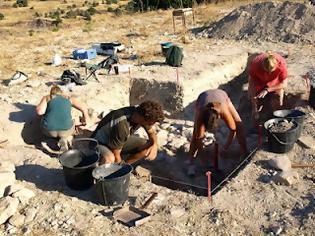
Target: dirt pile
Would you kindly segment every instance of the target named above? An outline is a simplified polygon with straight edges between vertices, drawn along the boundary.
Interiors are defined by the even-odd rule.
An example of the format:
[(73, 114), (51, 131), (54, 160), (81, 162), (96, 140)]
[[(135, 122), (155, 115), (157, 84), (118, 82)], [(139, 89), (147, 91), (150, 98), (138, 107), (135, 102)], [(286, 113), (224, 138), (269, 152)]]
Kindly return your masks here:
[(270, 132), (275, 133), (282, 133), (290, 130), (294, 127), (294, 123), (288, 121), (288, 120), (284, 120), (278, 123), (273, 124), (269, 127), (268, 127), (270, 131)]
[(203, 31), (201, 35), (208, 37), (231, 39), (235, 39), (239, 40), (243, 39), (254, 40), (279, 41), (290, 43), (295, 43), (299, 42), (308, 43), (315, 43), (315, 7), (310, 4), (294, 3), (287, 1), (283, 3), (278, 3), (268, 2), (243, 6), (233, 11), (222, 19)]

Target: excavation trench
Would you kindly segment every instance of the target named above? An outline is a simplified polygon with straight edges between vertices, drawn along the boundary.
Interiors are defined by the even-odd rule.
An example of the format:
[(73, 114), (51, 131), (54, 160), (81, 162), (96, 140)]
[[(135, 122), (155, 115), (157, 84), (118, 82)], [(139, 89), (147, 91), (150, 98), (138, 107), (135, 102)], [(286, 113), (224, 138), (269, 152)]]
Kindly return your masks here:
[[(130, 91), (130, 104), (136, 104), (146, 99), (152, 99), (161, 103), (166, 110), (170, 113), (172, 118), (168, 121), (172, 126), (161, 125), (158, 130), (158, 136), (162, 133), (168, 132), (173, 133), (173, 139), (179, 138), (185, 129), (192, 131), (193, 125), (195, 99), (197, 98), (200, 93), (208, 89), (220, 88), (226, 91), (229, 95), (233, 103), (238, 109), (242, 119), (248, 120), (250, 112), (249, 102), (247, 98), (247, 73), (245, 70), (247, 63), (248, 57), (247, 53), (232, 56), (224, 63), (219, 63), (201, 73), (192, 80), (182, 81), (166, 81), (150, 80), (141, 78), (133, 80)], [(238, 143), (234, 140), (229, 152), (224, 155), (219, 155), (217, 165), (215, 161), (215, 152), (213, 144), (209, 145), (195, 162), (196, 168), (196, 175), (192, 177), (187, 176), (187, 146), (189, 146), (189, 137), (183, 145), (177, 145), (177, 149), (170, 153), (169, 149), (172, 149), (172, 142), (166, 142), (159, 152), (157, 159), (151, 162), (145, 161), (138, 164), (151, 171), (152, 176), (151, 180), (155, 184), (169, 188), (194, 193), (198, 195), (207, 195), (208, 180), (205, 173), (211, 170), (211, 189), (217, 192), (226, 180), (231, 177), (236, 175), (248, 162), (255, 152), (253, 152), (248, 156), (240, 156), (239, 152)], [(228, 134), (229, 130), (222, 121), (219, 129), (215, 135), (216, 140), (220, 149)], [(246, 137), (251, 151), (255, 150), (257, 143), (257, 135), (252, 134)]]

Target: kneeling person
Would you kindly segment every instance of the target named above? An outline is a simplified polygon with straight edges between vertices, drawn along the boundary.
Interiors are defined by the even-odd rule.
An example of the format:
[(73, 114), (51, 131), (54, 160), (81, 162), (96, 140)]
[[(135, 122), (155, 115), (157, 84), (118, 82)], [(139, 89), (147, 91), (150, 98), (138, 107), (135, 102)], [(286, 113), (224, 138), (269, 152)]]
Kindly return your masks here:
[[(101, 156), (100, 165), (107, 163), (120, 163), (122, 160), (121, 154), (128, 154), (128, 155), (125, 161), (130, 164), (131, 164), (143, 158), (147, 160), (154, 160), (156, 157), (158, 148), (156, 132), (154, 126), (155, 122), (161, 122), (164, 118), (162, 108), (158, 103), (151, 101), (146, 101), (137, 106), (131, 106), (112, 111), (103, 118), (92, 135), (99, 143), (99, 149)], [(133, 135), (136, 130), (142, 126), (146, 131), (150, 140), (148, 140)]]

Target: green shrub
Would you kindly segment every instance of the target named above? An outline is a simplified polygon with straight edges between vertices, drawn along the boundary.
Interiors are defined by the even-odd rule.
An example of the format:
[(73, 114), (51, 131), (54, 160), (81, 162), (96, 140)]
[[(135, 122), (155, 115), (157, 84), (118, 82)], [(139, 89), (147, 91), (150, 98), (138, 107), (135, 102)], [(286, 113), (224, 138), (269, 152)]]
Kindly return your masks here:
[(57, 26), (56, 26), (52, 28), (52, 32), (58, 32), (60, 28)]
[(87, 11), (91, 16), (95, 14), (96, 13), (96, 9), (93, 7), (91, 7), (87, 9)]
[(120, 8), (116, 8), (114, 12), (116, 14), (114, 15), (121, 16), (123, 12)]
[(66, 12), (65, 18), (76, 18), (77, 14), (77, 12), (71, 9), (70, 11)]
[(59, 16), (58, 19), (57, 17), (53, 23), (56, 27), (58, 27), (62, 24), (62, 20)]
[(33, 36), (34, 32), (35, 31), (31, 29), (28, 31), (29, 35), (29, 36)]
[(109, 12), (114, 12), (114, 9), (112, 7), (108, 7), (107, 10)]
[(91, 21), (91, 19), (92, 19), (90, 14), (87, 10), (85, 11), (80, 11), (78, 15), (82, 16), (84, 19), (84, 20)]
[(28, 5), (28, 0), (16, 0), (16, 4), (20, 7), (27, 7)]
[(38, 17), (37, 18), (42, 16), (42, 14), (38, 12), (35, 12), (34, 15), (34, 17)]
[(90, 14), (87, 14), (84, 16), (84, 20), (89, 21), (93, 20), (92, 19)]
[(0, 20), (3, 20), (4, 18), (4, 16), (1, 12), (0, 14)]
[(96, 7), (100, 4), (97, 2), (93, 1), (92, 6), (92, 7)]
[(17, 2), (16, 4), (15, 2), (12, 6), (15, 8), (19, 7), (18, 6)]

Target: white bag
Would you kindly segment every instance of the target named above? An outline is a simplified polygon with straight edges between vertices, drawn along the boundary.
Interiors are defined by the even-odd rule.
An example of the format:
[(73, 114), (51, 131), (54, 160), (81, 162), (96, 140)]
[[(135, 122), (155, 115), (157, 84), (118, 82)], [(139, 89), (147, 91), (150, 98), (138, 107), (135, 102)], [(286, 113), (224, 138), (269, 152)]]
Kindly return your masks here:
[(55, 66), (57, 66), (61, 65), (62, 61), (62, 58), (57, 54), (55, 54), (52, 60), (52, 64)]

